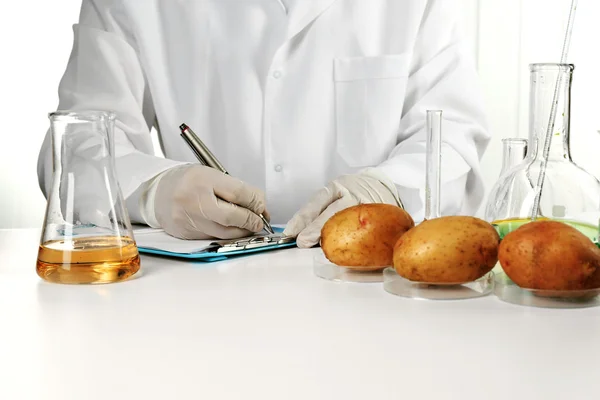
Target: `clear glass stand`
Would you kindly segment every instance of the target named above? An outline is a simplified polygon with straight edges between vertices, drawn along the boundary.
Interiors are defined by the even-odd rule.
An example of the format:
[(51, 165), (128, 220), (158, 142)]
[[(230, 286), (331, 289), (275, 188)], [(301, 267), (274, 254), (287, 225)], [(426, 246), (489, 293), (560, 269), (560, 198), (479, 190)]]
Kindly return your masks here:
[(395, 269), (390, 267), (383, 270), (384, 288), (387, 292), (398, 296), (416, 299), (435, 300), (458, 300), (474, 298), (485, 296), (489, 294), (493, 291), (494, 281), (494, 273), (490, 272), (477, 280), (470, 282), (446, 284), (442, 284), (410, 281), (398, 275)]
[(316, 276), (327, 280), (339, 282), (377, 283), (383, 282), (383, 267), (373, 267), (379, 269), (373, 270), (373, 268), (366, 267), (361, 270), (354, 267), (339, 266), (330, 262), (325, 256), (321, 250), (313, 257), (313, 271)]
[(600, 289), (576, 290), (571, 291), (551, 290), (542, 290), (521, 288), (517, 285), (504, 273), (500, 273), (495, 275), (495, 281), (494, 294), (501, 300), (510, 303), (525, 306), (547, 308), (583, 308), (592, 307), (600, 305)]

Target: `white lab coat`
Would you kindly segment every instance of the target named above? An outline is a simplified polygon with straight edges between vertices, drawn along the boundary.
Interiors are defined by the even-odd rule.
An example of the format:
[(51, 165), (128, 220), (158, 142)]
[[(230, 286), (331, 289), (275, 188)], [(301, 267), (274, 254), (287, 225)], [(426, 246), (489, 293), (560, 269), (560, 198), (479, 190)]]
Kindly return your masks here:
[[(132, 195), (141, 184), (167, 168), (196, 159), (179, 135), (179, 125), (185, 122), (204, 140), (232, 175), (264, 190), (273, 223), (285, 223), (317, 190), (335, 177), (375, 166), (394, 182), (405, 206), (417, 221), (423, 217), (425, 170), (425, 110), (443, 109), (442, 214), (474, 214), (485, 194), (478, 163), (489, 141), (475, 67), (459, 35), (455, 14), (456, 2), (439, 0), (303, 0), (282, 3), (278, 0), (256, 0), (245, 2), (226, 0), (184, 1), (84, 0), (79, 23), (74, 26), (74, 47), (59, 89), (59, 109), (109, 109), (118, 112), (115, 153), (117, 172), (124, 198)], [(51, 183), (51, 149), (48, 135), (41, 149), (38, 167), (41, 188), (47, 193)], [(155, 157), (149, 129), (156, 127), (165, 158)], [(135, 220), (139, 214), (134, 205), (129, 211)]]

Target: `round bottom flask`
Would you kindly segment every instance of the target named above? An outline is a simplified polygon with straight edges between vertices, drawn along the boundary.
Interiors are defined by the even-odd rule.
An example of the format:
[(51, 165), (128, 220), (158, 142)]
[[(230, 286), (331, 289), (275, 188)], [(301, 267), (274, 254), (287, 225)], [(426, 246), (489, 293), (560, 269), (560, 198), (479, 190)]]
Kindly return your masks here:
[[(557, 220), (573, 226), (593, 241), (598, 241), (598, 222), (600, 218), (600, 181), (593, 175), (578, 165), (571, 157), (570, 142), (572, 136), (570, 130), (571, 91), (574, 67), (570, 64), (531, 64), (530, 69), (530, 100), (529, 135), (525, 159), (502, 174), (491, 190), (485, 212), (485, 219), (494, 225), (502, 238), (519, 227), (531, 221), (533, 216), (538, 220)], [(546, 143), (553, 103), (556, 111), (550, 143)], [(538, 192), (538, 184), (541, 179), (543, 184)]]
[[(571, 132), (570, 126), (571, 90), (574, 68), (573, 64), (530, 64), (530, 104), (528, 145), (525, 159), (501, 176), (492, 189), (486, 209), (486, 219), (495, 226), (501, 239), (528, 224), (534, 219), (538, 221), (549, 220), (557, 221), (573, 227), (592, 241), (598, 243), (598, 228), (600, 217), (600, 180), (573, 161), (570, 148)], [(598, 290), (568, 291), (554, 291), (520, 288), (503, 271), (496, 274), (494, 292), (499, 299), (509, 303), (535, 307), (560, 308), (577, 308), (595, 306), (599, 304)], [(544, 249), (547, 242), (549, 246), (557, 246), (557, 238), (550, 235), (544, 237), (543, 232), (535, 238), (540, 242), (539, 249)]]

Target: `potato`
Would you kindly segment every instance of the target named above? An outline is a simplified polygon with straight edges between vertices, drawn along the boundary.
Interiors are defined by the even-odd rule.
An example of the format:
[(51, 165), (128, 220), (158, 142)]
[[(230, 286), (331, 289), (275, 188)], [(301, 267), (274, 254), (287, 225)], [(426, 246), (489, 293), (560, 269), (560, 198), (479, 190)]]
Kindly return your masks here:
[(511, 280), (520, 287), (531, 289), (554, 290), (586, 290), (600, 287), (600, 250), (590, 239), (573, 227), (561, 222), (545, 220), (543, 221), (533, 221), (522, 226), (506, 235), (499, 246), (499, 261), (504, 271)]
[(397, 206), (385, 204), (362, 204), (347, 208), (333, 215), (324, 225), (321, 232), (321, 247), (328, 260), (335, 264), (357, 270), (368, 271), (379, 270), (392, 265), (393, 249), (394, 245), (400, 236), (415, 225), (411, 216), (403, 209)]
[(492, 225), (480, 219), (469, 216), (445, 216), (424, 221), (400, 237), (394, 248), (394, 266), (397, 273), (404, 278), (412, 281), (442, 284), (464, 283), (476, 280), (492, 270), (497, 262), (498, 247), (500, 239), (498, 234)]

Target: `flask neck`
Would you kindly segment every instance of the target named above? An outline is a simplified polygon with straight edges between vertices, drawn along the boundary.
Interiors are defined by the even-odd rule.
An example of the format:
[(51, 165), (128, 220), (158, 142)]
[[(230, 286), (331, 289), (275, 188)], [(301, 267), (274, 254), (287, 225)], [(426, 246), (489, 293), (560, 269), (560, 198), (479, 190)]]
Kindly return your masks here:
[[(572, 161), (570, 150), (569, 134), (568, 130), (564, 132), (556, 132), (556, 128), (554, 134), (553, 134), (548, 155), (548, 160), (561, 160)], [(543, 159), (545, 145), (546, 131), (542, 131), (539, 135), (535, 135), (532, 139), (530, 136), (530, 140), (533, 144), (528, 152), (529, 156), (539, 160)]]
[(525, 158), (527, 149), (527, 140), (518, 138), (508, 138), (502, 140), (503, 146), (503, 158), (502, 163), (501, 174), (520, 163)]
[[(530, 83), (529, 150), (528, 155), (540, 160), (544, 155), (544, 151), (547, 133), (551, 132), (552, 137), (548, 155), (548, 159), (555, 159), (571, 160), (570, 149), (570, 110), (571, 90), (573, 66), (568, 64), (535, 64), (531, 66)], [(554, 117), (552, 122), (552, 113)]]

